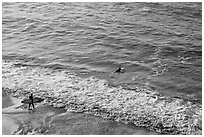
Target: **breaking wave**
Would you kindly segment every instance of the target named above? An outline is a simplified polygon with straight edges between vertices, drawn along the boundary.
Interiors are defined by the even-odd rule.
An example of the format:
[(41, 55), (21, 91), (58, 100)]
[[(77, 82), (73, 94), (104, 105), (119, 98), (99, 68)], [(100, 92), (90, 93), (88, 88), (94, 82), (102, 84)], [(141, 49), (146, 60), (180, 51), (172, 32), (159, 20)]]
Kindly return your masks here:
[(23, 64), (19, 62), (4, 61), (2, 63), (2, 88), (7, 91), (20, 98), (25, 98), (31, 91), (35, 96), (39, 96), (45, 98), (45, 103), (57, 107), (80, 112), (91, 112), (95, 115), (99, 115), (105, 118), (112, 119), (125, 123), (132, 123), (138, 126), (147, 128), (165, 134), (202, 134), (202, 108), (200, 102), (192, 101), (174, 97), (166, 97), (155, 91), (142, 88), (138, 86), (133, 90), (124, 89), (122, 86), (114, 87), (110, 86), (106, 80), (100, 79), (92, 76), (87, 78), (78, 77), (75, 73), (61, 69), (55, 69), (38, 66), (31, 66)]

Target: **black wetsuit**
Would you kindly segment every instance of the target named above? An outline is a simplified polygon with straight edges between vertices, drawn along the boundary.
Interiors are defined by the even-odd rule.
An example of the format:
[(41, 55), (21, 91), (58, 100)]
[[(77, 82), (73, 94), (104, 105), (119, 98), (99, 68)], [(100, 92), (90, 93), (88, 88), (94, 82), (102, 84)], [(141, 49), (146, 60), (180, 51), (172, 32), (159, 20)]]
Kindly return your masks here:
[(31, 103), (29, 103), (29, 110), (32, 104), (33, 110), (35, 107), (34, 106), (33, 99), (33, 95), (32, 93), (29, 97), (29, 98), (31, 101)]
[(120, 67), (114, 72), (119, 73), (120, 73), (122, 69)]

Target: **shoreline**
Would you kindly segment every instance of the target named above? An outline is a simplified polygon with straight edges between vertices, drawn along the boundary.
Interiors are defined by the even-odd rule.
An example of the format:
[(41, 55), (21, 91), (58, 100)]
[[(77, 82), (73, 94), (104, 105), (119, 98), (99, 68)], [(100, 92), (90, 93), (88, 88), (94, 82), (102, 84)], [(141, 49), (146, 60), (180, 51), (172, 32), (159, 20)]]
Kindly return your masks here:
[[(2, 135), (12, 135), (12, 133), (20, 128), (20, 126), (21, 124), (13, 118), (7, 114), (3, 114), (3, 111), (2, 114)], [(12, 98), (8, 95), (7, 94), (3, 89), (2, 92), (2, 110), (4, 110), (4, 109), (12, 107), (14, 104), (15, 106), (16, 101), (15, 103), (13, 99), (12, 101)]]
[(20, 127), (21, 123), (20, 125), (19, 122), (18, 122), (14, 119), (8, 115), (2, 114), (2, 135), (12, 135), (13, 133), (13, 132), (17, 131)]
[[(92, 134), (101, 135), (126, 135), (130, 134), (139, 135), (147, 134), (154, 135), (159, 133), (146, 130), (146, 129), (138, 127), (128, 124), (124, 124), (110, 120), (105, 119), (101, 117), (97, 117), (87, 113), (83, 113), (67, 112), (66, 110), (52, 107), (48, 105), (43, 105), (43, 103), (37, 105), (37, 107), (34, 111), (28, 112), (27, 108), (25, 109), (23, 105), (19, 102), (22, 100), (12, 97), (11, 98), (12, 103), (13, 101), (13, 105), (6, 107), (2, 110), (2, 135), (51, 135), (56, 134), (84, 135)], [(58, 132), (59, 129), (62, 132)]]
[(46, 68), (23, 66), (16, 66), (10, 62), (3, 62), (3, 89), (10, 91), (14, 96), (19, 97), (28, 95), (32, 91), (37, 96), (45, 98), (45, 104), (60, 108), (63, 108), (77, 112), (91, 113), (96, 116), (100, 116), (106, 119), (110, 119), (127, 124), (133, 124), (138, 127), (142, 127), (164, 134), (202, 134), (202, 107), (198, 104), (177, 98), (167, 98), (161, 95), (156, 92), (138, 88), (134, 90), (127, 90), (120, 87), (110, 87), (105, 80), (97, 79), (93, 77), (87, 78), (81, 78), (76, 76), (72, 73), (61, 70), (54, 70)]

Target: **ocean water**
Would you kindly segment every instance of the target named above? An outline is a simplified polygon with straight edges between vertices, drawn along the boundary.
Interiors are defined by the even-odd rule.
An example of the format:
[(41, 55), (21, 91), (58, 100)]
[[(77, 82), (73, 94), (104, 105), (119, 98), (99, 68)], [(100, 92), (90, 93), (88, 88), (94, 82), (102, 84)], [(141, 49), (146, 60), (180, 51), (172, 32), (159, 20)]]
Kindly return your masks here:
[[(4, 60), (17, 60), (32, 65), (47, 66), (57, 69), (74, 70), (77, 74), (87, 76), (94, 75), (107, 80), (113, 85), (119, 85), (124, 87), (133, 89), (138, 86), (151, 89), (156, 90), (166, 95), (170, 95), (199, 100), (201, 100), (202, 90), (202, 3), (182, 3), (177, 2), (173, 3), (2, 3), (2, 52)], [(126, 73), (116, 75), (111, 73), (120, 66), (126, 68)]]
[[(170, 127), (179, 127), (175, 134), (200, 134), (202, 122), (202, 110), (201, 106), (202, 94), (202, 3), (187, 2), (183, 3), (116, 3), (8, 3), (4, 2), (2, 5), (2, 55), (3, 61), (2, 84), (5, 89), (11, 89), (15, 91), (21, 90), (22, 94), (27, 93), (23, 90), (33, 91), (37, 94), (52, 97), (58, 97), (57, 101), (60, 105), (64, 105), (74, 99), (75, 102), (89, 104), (90, 106), (98, 104), (102, 106), (109, 111), (121, 113), (130, 113), (130, 120), (135, 115), (140, 118), (142, 114), (148, 114), (152, 113), (153, 118), (158, 117), (157, 122)], [(113, 72), (119, 67), (125, 68), (125, 73), (118, 74)], [(171, 119), (174, 126), (169, 124), (165, 117), (171, 115)], [(154, 125), (158, 132), (165, 133), (158, 126)], [(134, 124), (141, 126), (138, 121)], [(161, 120), (159, 116), (164, 116)], [(147, 121), (144, 125), (148, 125)]]

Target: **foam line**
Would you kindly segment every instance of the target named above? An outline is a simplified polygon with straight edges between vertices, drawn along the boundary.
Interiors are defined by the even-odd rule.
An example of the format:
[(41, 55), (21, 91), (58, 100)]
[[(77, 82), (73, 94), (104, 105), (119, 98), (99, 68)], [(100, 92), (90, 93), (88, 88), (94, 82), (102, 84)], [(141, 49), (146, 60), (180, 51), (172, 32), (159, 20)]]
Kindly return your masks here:
[(19, 62), (2, 61), (2, 86), (4, 90), (12, 91), (13, 95), (22, 98), (26, 96), (31, 92), (33, 92), (35, 96), (39, 96), (45, 98), (45, 103), (50, 104), (56, 107), (63, 107), (77, 111), (84, 112), (91, 112), (96, 115), (99, 115), (106, 118), (110, 118), (125, 123), (132, 123), (138, 126), (146, 127), (149, 129), (154, 130), (160, 133), (173, 134), (202, 134), (202, 109), (201, 104), (181, 99), (182, 98), (173, 98), (161, 96), (158, 92), (146, 90), (139, 87), (134, 90), (128, 90), (121, 87), (110, 87), (106, 81), (102, 79), (98, 79), (94, 77), (82, 78), (66, 70), (53, 70), (50, 68), (45, 68), (38, 66), (32, 67), (24, 65), (20, 66), (20, 65), (15, 66), (14, 64)]

